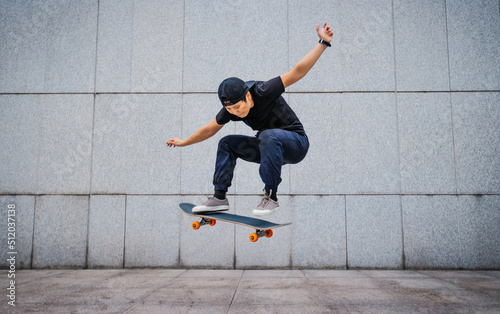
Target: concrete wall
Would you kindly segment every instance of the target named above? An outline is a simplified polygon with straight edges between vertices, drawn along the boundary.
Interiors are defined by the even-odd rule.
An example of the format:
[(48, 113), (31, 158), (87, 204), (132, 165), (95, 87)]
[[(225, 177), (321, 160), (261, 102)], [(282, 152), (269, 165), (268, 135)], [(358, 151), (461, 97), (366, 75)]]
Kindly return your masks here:
[[(30, 268), (75, 267), (208, 267), (231, 268), (269, 267), (340, 268), (437, 268), (500, 269), (500, 9), (499, 0), (455, 0), (255, 1), (147, 0), (0, 1), (0, 224), (0, 266), (7, 267), (7, 205), (15, 204), (17, 267)], [(219, 83), (229, 75), (264, 81), (290, 70), (317, 42), (314, 26), (327, 20), (336, 32), (332, 44), (306, 78), (287, 90), (286, 98), (302, 120), (311, 141), (310, 153), (302, 163), (284, 167), (280, 196), (281, 210), (270, 219), (279, 222), (292, 221), (293, 225), (276, 230), (274, 238), (249, 243), (250, 228), (224, 223), (194, 231), (190, 226), (193, 219), (179, 213), (178, 202), (199, 202), (212, 192), (211, 180), (218, 138), (231, 133), (254, 134), (244, 125), (231, 123), (211, 140), (185, 148), (166, 148), (165, 141), (172, 137), (185, 137), (212, 119), (220, 107), (216, 94)], [(256, 164), (239, 163), (230, 193), (231, 213), (250, 215), (263, 188)]]

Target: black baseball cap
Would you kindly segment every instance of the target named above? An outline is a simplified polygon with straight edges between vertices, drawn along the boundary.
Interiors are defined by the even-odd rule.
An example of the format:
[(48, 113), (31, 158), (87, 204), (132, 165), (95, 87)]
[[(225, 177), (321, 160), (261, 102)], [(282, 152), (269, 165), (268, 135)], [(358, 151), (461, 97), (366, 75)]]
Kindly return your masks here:
[(249, 82), (249, 85), (242, 80), (236, 77), (231, 77), (226, 79), (219, 85), (218, 94), (220, 100), (223, 106), (231, 106), (244, 99), (249, 90), (251, 86), (255, 82)]

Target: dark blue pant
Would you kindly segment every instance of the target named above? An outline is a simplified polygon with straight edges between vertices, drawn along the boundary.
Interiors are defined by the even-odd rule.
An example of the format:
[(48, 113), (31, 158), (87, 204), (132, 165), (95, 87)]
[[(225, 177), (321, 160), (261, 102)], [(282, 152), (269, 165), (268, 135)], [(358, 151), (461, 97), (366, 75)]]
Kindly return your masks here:
[(220, 190), (227, 191), (231, 185), (237, 158), (240, 158), (246, 161), (260, 163), (259, 172), (267, 192), (270, 190), (276, 191), (281, 181), (281, 165), (298, 163), (306, 156), (309, 146), (309, 142), (305, 133), (300, 134), (292, 131), (288, 131), (280, 129), (270, 129), (260, 132), (259, 137), (252, 137), (241, 135), (230, 135), (223, 138), (219, 141), (213, 184), (216, 190)]

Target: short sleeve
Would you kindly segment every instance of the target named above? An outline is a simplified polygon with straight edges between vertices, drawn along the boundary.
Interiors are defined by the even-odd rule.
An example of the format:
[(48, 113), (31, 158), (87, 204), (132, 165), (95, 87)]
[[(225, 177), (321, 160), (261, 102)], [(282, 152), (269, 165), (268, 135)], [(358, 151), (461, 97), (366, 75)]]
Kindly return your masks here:
[(262, 82), (257, 82), (255, 85), (255, 90), (254, 88), (255, 93), (261, 97), (268, 99), (277, 99), (285, 90), (283, 83), (280, 76), (278, 76), (268, 81)]
[(223, 125), (227, 123), (231, 120), (231, 114), (224, 108), (222, 108), (218, 113), (216, 116), (216, 121), (219, 125)]

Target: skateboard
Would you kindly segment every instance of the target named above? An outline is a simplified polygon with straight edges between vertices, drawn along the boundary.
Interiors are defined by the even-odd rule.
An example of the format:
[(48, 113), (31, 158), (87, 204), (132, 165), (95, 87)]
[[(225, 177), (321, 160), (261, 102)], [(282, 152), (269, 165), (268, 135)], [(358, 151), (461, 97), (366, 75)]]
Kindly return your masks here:
[(196, 221), (192, 223), (192, 228), (197, 230), (202, 226), (207, 225), (214, 226), (217, 220), (228, 222), (245, 226), (256, 229), (255, 233), (251, 233), (249, 237), (251, 242), (256, 242), (259, 238), (264, 237), (270, 238), (273, 234), (273, 229), (291, 224), (291, 222), (282, 224), (278, 224), (260, 219), (244, 216), (221, 212), (213, 212), (193, 213), (192, 210), (195, 206), (194, 204), (186, 203), (180, 203), (179, 206), (180, 210), (185, 214), (191, 216), (200, 217), (201, 221)]

